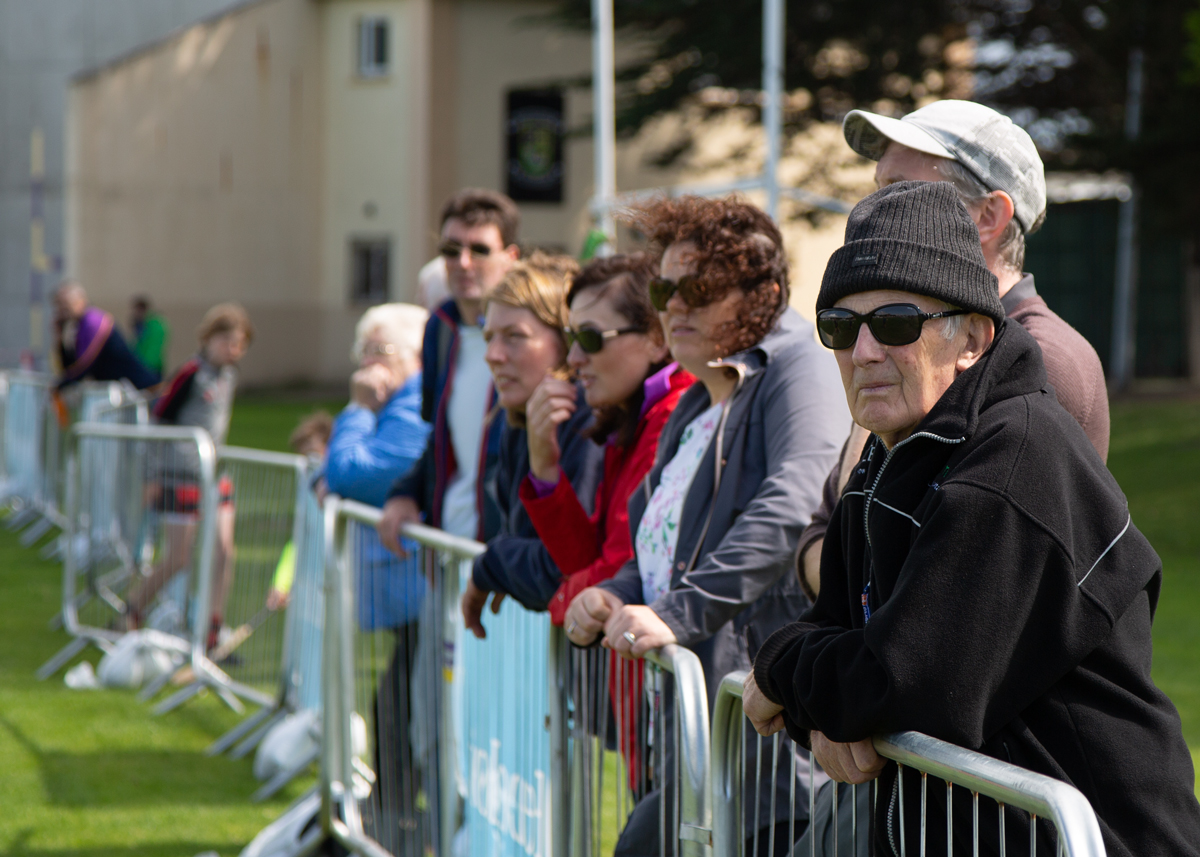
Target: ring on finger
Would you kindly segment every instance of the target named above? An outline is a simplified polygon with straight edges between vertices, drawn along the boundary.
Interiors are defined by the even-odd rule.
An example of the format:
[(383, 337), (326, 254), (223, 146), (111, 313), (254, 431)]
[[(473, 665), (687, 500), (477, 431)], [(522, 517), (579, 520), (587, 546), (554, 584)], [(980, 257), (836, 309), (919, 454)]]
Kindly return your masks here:
[(636, 642), (636, 635), (629, 631), (622, 633), (623, 640), (624, 638), (632, 647)]
[(573, 621), (570, 626), (567, 630), (566, 633), (568, 637), (572, 636), (578, 627), (578, 622)]

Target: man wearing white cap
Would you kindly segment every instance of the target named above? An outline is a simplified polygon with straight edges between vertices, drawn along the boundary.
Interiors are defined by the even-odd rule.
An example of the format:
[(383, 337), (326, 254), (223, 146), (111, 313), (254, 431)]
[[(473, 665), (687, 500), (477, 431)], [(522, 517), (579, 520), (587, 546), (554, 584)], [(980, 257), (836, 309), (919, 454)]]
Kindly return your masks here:
[(876, 183), (879, 187), (905, 180), (949, 181), (957, 191), (979, 229), (985, 260), (999, 281), (999, 295), (1007, 315), (1029, 330), (1042, 349), (1049, 377), (1060, 403), (1079, 422), (1103, 459), (1108, 458), (1109, 420), (1107, 393), (1101, 364), (1093, 347), (1038, 297), (1032, 274), (1022, 273), (1026, 236), (1041, 227), (1047, 209), (1043, 165), (1030, 135), (1003, 114), (975, 102), (948, 100), (936, 102), (898, 119), (854, 109), (846, 117), (842, 126), (847, 143), (858, 153), (877, 162)]
[[(1040, 228), (1046, 214), (1046, 192), (1043, 165), (1031, 136), (1003, 114), (976, 102), (942, 99), (898, 119), (855, 109), (846, 115), (842, 130), (851, 149), (877, 163), (875, 177), (878, 188), (901, 181), (946, 181), (952, 184), (978, 227), (986, 266), (998, 278), (1000, 301), (1008, 317), (1025, 327), (1041, 346), (1048, 378), (1061, 405), (1078, 421), (1103, 460), (1107, 459), (1110, 426), (1106, 384), (1098, 355), (1085, 338), (1048, 307), (1035, 288), (1033, 275), (1023, 272), (1025, 237)], [(798, 557), (802, 580), (812, 597), (819, 585), (820, 542), (846, 476), (838, 470), (827, 481), (822, 504), (800, 538)], [(856, 428), (843, 455), (843, 462), (855, 462), (868, 434)]]

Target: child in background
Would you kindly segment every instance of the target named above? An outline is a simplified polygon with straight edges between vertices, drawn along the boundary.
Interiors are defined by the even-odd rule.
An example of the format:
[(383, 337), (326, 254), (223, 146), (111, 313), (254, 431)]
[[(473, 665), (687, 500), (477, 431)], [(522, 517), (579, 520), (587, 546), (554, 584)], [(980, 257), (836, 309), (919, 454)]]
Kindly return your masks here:
[[(237, 366), (243, 358), (255, 333), (246, 311), (238, 304), (224, 303), (209, 309), (198, 328), (199, 351), (173, 375), (163, 396), (155, 402), (153, 411), (159, 425), (194, 426), (205, 429), (217, 447), (224, 443), (228, 431), (237, 380)], [(127, 605), (127, 626), (131, 629), (141, 626), (143, 610), (178, 571), (190, 566), (200, 511), (199, 461), (194, 446), (183, 442), (161, 450), (151, 463), (145, 499), (159, 512), (165, 531), (165, 553), (146, 578), (130, 592)], [(209, 649), (217, 647), (225, 601), (232, 581), (234, 554), (234, 514), (232, 481), (223, 476), (218, 485), (217, 535), (214, 553), (214, 574), (210, 599), (211, 617), (207, 645)]]
[[(295, 453), (305, 456), (309, 461), (309, 474), (318, 474), (322, 469), (333, 426), (333, 418), (327, 411), (319, 410), (304, 418), (290, 436), (289, 444)], [(294, 542), (289, 540), (284, 548), (276, 568), (268, 594), (266, 604), (269, 609), (276, 610), (286, 607), (289, 601), (291, 587), (295, 573), (296, 551)], [(311, 487), (317, 492), (318, 500), (324, 495), (323, 478)]]

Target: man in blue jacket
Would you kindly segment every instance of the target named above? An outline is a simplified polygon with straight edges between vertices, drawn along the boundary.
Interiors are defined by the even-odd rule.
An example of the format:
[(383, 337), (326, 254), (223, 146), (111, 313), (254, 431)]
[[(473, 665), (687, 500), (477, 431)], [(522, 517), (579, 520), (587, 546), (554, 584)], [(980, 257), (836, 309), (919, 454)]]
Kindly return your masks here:
[(422, 416), (433, 428), (420, 460), (394, 482), (389, 492), (378, 531), (383, 544), (399, 553), (399, 531), (404, 524), (422, 520), (455, 535), (485, 541), (499, 530), (499, 516), (493, 504), (485, 499), (484, 485), (497, 460), (502, 419), (485, 422), (495, 400), (484, 352), (482, 306), (487, 295), (498, 285), (518, 256), (519, 209), (506, 195), (483, 189), (463, 189), (442, 206), (440, 255), (446, 260), (447, 284), (452, 298), (433, 312), (424, 331)]

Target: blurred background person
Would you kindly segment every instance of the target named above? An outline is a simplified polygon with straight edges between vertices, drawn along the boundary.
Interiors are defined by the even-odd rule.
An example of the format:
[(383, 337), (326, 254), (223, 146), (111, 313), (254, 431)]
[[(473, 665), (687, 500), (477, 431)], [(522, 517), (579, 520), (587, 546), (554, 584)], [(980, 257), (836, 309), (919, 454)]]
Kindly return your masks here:
[[(289, 437), (289, 447), (296, 453), (305, 457), (308, 462), (308, 472), (316, 477), (310, 487), (315, 491), (324, 484), (322, 475), (326, 453), (333, 426), (333, 418), (326, 410), (318, 410), (303, 418)], [(288, 606), (296, 565), (296, 545), (290, 539), (286, 544), (273, 576), (266, 600), (267, 606), (273, 611)]]
[(133, 353), (160, 382), (163, 376), (169, 337), (169, 327), (165, 319), (152, 309), (149, 298), (137, 295), (131, 302), (130, 324), (133, 341)]
[(330, 492), (382, 508), (393, 480), (417, 462), (425, 446), (430, 428), (420, 414), (422, 377), (420, 349), (428, 314), (422, 307), (392, 302), (370, 308), (357, 323), (353, 355), (360, 367), (350, 377), (350, 402), (334, 422), (324, 476)]
[(417, 291), (417, 303), (431, 312), (451, 298), (447, 283), (447, 265), (445, 257), (440, 254), (424, 265), (418, 274)]
[(536, 253), (527, 260), (516, 263), (487, 301), (484, 335), (487, 345), (486, 357), (505, 418), (493, 491), (501, 519), (500, 533), (489, 541), (487, 551), (476, 559), (461, 602), (465, 627), (481, 638), (486, 636), (480, 618), (489, 593), (493, 593), (492, 610), (497, 611), (504, 595), (512, 595), (529, 610), (546, 610), (563, 577), (527, 515), (518, 493), (530, 470), (527, 407), (535, 390), (549, 378), (561, 379), (567, 404), (553, 430), (559, 454), (556, 467), (569, 492), (584, 498), (590, 512), (603, 467), (603, 451), (583, 433), (593, 417), (580, 386), (567, 378), (566, 295), (578, 267), (571, 258)]
[(484, 302), (519, 257), (518, 239), (520, 211), (510, 198), (493, 190), (470, 188), (458, 192), (442, 206), (440, 255), (445, 261), (450, 299), (434, 310), (426, 326), (422, 348), (423, 371), (421, 417), (433, 427), (420, 461), (396, 479), (389, 492), (378, 530), (383, 543), (394, 551), (400, 551), (399, 532), (403, 524), (421, 521), (455, 535), (485, 541), (499, 531), (498, 514), (482, 488), (497, 462), (500, 424), (494, 420), (485, 432), (484, 423), (496, 399), (487, 365), (482, 330)]
[[(246, 311), (237, 304), (227, 303), (214, 306), (206, 313), (197, 330), (201, 349), (172, 376), (165, 394), (154, 403), (153, 412), (158, 424), (204, 428), (216, 446), (222, 445), (227, 435), (237, 382), (237, 367), (253, 339), (254, 329)], [(140, 628), (145, 608), (176, 573), (191, 566), (197, 524), (201, 508), (199, 462), (194, 447), (182, 442), (161, 450), (151, 468), (152, 481), (147, 488), (147, 497), (163, 520), (165, 546), (161, 558), (153, 566), (149, 575), (132, 589), (127, 600), (127, 627)], [(234, 513), (232, 481), (226, 476), (219, 479), (217, 512), (207, 649), (216, 648), (222, 631), (224, 606), (232, 581), (234, 565)]]
[[(682, 198), (654, 203), (637, 214), (633, 224), (662, 252), (660, 274), (648, 286), (674, 360), (699, 379), (681, 398), (660, 438), (658, 458), (642, 491), (632, 493), (629, 509), (635, 555), (613, 578), (581, 592), (564, 617), (568, 638), (577, 645), (591, 645), (602, 633), (604, 645), (630, 658), (675, 642), (693, 649), (703, 665), (711, 704), (721, 678), (731, 670), (749, 668), (762, 640), (800, 614), (808, 604), (792, 568), (798, 536), (820, 501), (822, 485), (851, 424), (835, 361), (815, 342), (813, 326), (788, 307), (788, 269), (780, 231), (764, 212), (738, 199)], [(759, 853), (789, 853), (791, 763), (780, 765), (774, 783), (777, 798), (761, 801), (759, 815), (745, 820), (747, 836), (759, 840)], [(659, 805), (674, 801), (674, 779), (669, 778), (638, 802), (616, 846), (616, 855), (659, 855)], [(797, 837), (807, 823), (808, 760), (796, 759), (795, 808)], [(667, 694), (663, 735), (673, 734), (673, 703)], [(769, 795), (773, 776), (767, 764), (761, 783), (746, 786)], [(771, 805), (776, 806), (776, 839), (754, 833), (769, 826)], [(675, 771), (672, 741), (664, 747), (666, 772)], [(746, 759), (754, 758), (755, 744), (747, 734)], [(673, 838), (660, 846), (671, 854)]]
[[(336, 419), (328, 446), (324, 475), (326, 486), (332, 494), (382, 508), (392, 482), (417, 462), (426, 446), (430, 426), (421, 418), (421, 344), (428, 313), (421, 306), (391, 302), (368, 309), (356, 326), (353, 354), (360, 367), (350, 377), (350, 402)], [(417, 831), (417, 784), (413, 780), (416, 768), (409, 736), (412, 708), (409, 684), (418, 645), (419, 616), (428, 588), (412, 543), (403, 559), (384, 548), (374, 528), (357, 527), (354, 538), (356, 602), (359, 631), (390, 634), (388, 665), (380, 677), (374, 701), (374, 769), (379, 776), (372, 795), (379, 803), (380, 817), (372, 820), (387, 841), (396, 831)]]
[(127, 380), (140, 390), (151, 387), (160, 379), (145, 366), (131, 350), (119, 331), (111, 314), (89, 305), (87, 295), (81, 284), (73, 280), (63, 280), (54, 293), (54, 327), (55, 343), (62, 369), (58, 384), (59, 390), (84, 379), (103, 381)]

